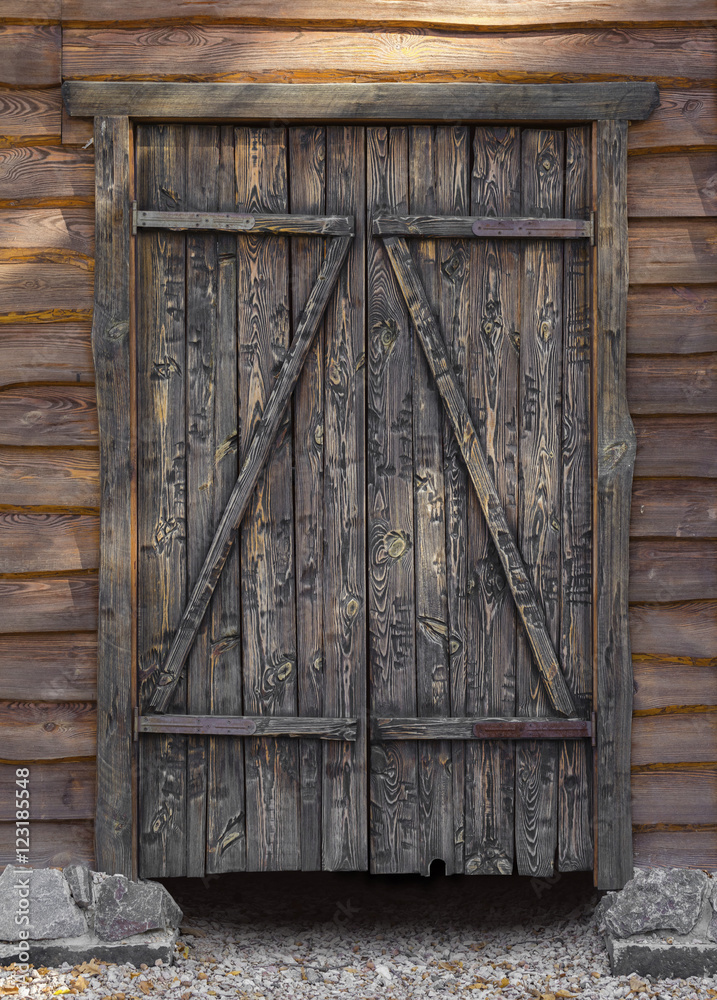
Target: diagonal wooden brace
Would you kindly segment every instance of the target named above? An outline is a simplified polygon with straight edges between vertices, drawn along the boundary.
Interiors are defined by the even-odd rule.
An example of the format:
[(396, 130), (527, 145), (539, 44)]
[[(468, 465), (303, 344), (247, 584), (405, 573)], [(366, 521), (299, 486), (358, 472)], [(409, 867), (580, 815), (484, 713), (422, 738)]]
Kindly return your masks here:
[(502, 565), (539, 671), (554, 709), (566, 716), (576, 715), (576, 709), (546, 627), (544, 615), (526, 568), (509, 526), (463, 395), (450, 362), (445, 344), (405, 240), (397, 237), (383, 237), (390, 261), (444, 404)]
[(161, 670), (150, 704), (158, 712), (165, 712), (234, 541), (236, 533), (276, 437), (286, 406), (294, 389), (352, 241), (351, 235), (332, 239), (318, 277), (309, 297), (292, 342), (261, 419), (257, 426), (240, 473), (219, 524)]

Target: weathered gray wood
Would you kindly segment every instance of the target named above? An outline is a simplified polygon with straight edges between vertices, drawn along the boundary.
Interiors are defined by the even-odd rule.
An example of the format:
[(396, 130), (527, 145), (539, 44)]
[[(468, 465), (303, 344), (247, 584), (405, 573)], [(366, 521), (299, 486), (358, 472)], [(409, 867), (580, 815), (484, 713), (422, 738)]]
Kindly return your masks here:
[(358, 722), (357, 718), (342, 718), (263, 716), (181, 715), (143, 715), (137, 717), (136, 728), (137, 734), (154, 733), (203, 734), (214, 736), (259, 736), (297, 738), (313, 737), (317, 739), (353, 742), (357, 739)]
[(152, 699), (152, 708), (158, 711), (165, 710), (206, 610), (217, 581), (233, 544), (236, 530), (252, 498), (253, 492), (272, 449), (282, 418), (347, 253), (352, 237), (338, 237), (333, 240), (290, 347), (286, 352), (284, 363), (248, 446), (240, 474), (211, 544), (173, 640)]
[[(187, 334), (186, 355), (186, 396), (185, 437), (187, 449), (186, 523), (187, 545), (187, 584), (191, 589), (201, 569), (203, 556), (211, 543), (214, 527), (214, 480), (215, 458), (214, 407), (216, 395), (217, 283), (218, 254), (216, 237), (210, 232), (189, 232), (186, 238), (186, 275), (185, 301)], [(185, 206), (191, 210), (210, 211), (218, 206), (219, 161), (219, 126), (188, 125), (185, 129), (188, 180)], [(207, 806), (207, 741), (201, 737), (187, 739), (187, 877), (202, 877), (205, 873)], [(210, 615), (202, 621), (189, 656), (187, 671), (187, 713), (203, 715), (210, 710), (212, 680)]]
[(324, 483), (325, 524), (324, 599), (324, 714), (354, 716), (360, 718), (356, 744), (332, 743), (324, 745), (324, 780), (322, 794), (322, 836), (323, 868), (333, 870), (365, 870), (368, 866), (367, 832), (366, 637), (366, 519), (364, 366), (366, 357), (365, 270), (365, 130), (350, 126), (338, 126), (327, 129), (326, 212), (350, 213), (355, 217), (357, 240), (351, 248), (326, 317), (326, 369), (324, 403), (325, 478)]
[[(324, 374), (325, 336), (322, 322), (304, 365), (294, 396), (294, 496), (297, 621), (297, 669), (299, 714), (303, 716), (322, 715), (325, 669), (323, 615), (324, 593), (323, 545), (324, 541)], [(326, 134), (322, 126), (300, 126), (289, 130), (290, 206), (292, 213), (323, 213), (325, 208)], [(323, 751), (318, 740), (303, 740), (299, 749), (301, 774), (301, 867), (305, 872), (322, 868), (322, 811)], [(297, 324), (318, 273), (325, 251), (324, 241), (308, 236), (296, 236), (291, 243), (292, 265), (292, 323)]]
[(375, 235), (414, 236), (427, 236), (435, 238), (468, 238), (472, 237), (521, 239), (528, 238), (552, 238), (570, 240), (592, 238), (593, 228), (591, 220), (575, 219), (555, 219), (508, 217), (417, 215), (403, 216), (387, 216), (373, 218), (373, 231)]
[(472, 481), (480, 500), (482, 509), (504, 569), (539, 670), (554, 709), (566, 715), (572, 714), (574, 707), (544, 622), (544, 617), (511, 532), (480, 446), (476, 432), (447, 356), (445, 345), (414, 267), (407, 245), (402, 238), (388, 236), (384, 241), (390, 260), (450, 418)]
[[(519, 450), (520, 483), (518, 537), (529, 575), (544, 609), (546, 628), (557, 649), (560, 636), (560, 546), (562, 298), (563, 244), (540, 240), (522, 246), (520, 351)], [(535, 742), (516, 748), (516, 866), (520, 875), (548, 876), (553, 873), (557, 841), (557, 746)], [(564, 133), (550, 130), (522, 130), (521, 198), (523, 214), (562, 215)], [(515, 711), (521, 716), (545, 716), (550, 704), (536, 678), (524, 635), (518, 634)]]
[(635, 121), (646, 119), (659, 103), (659, 91), (654, 83), (638, 82), (558, 84), (485, 84), (357, 83), (299, 84), (191, 83), (66, 81), (62, 89), (66, 108), (72, 116), (130, 115), (134, 118), (223, 120), (312, 119), (317, 121), (351, 119), (384, 122), (404, 120), (425, 121), (465, 120), (482, 121), (528, 120), (546, 121), (624, 118)]
[[(237, 433), (238, 420), (237, 373), (237, 300), (236, 259), (237, 241), (244, 237), (224, 232), (217, 237), (218, 270), (216, 276), (216, 329), (214, 333), (214, 377), (213, 426), (215, 457), (212, 528), (218, 524), (235, 483), (239, 469)], [(246, 845), (244, 783), (244, 741), (240, 738), (225, 737), (220, 739), (210, 738), (208, 752), (208, 786), (206, 864), (208, 873), (243, 870), (246, 866)], [(244, 709), (241, 679), (240, 547), (234, 545), (217, 584), (210, 606), (211, 630), (211, 711), (221, 715), (241, 715)], [(234, 129), (224, 125), (219, 137), (219, 209), (235, 208)]]
[(130, 420), (130, 134), (127, 118), (96, 118), (95, 125), (96, 213), (95, 293), (92, 336), (100, 435), (100, 474), (103, 503), (101, 518), (97, 709), (97, 751), (96, 862), (100, 869), (136, 877), (134, 820), (133, 761), (130, 726), (133, 698), (132, 623), (134, 602), (131, 527), (133, 469)]
[[(186, 592), (186, 345), (185, 300), (186, 249), (183, 234), (145, 232), (138, 236), (137, 308), (138, 500), (138, 666), (140, 711), (147, 710), (151, 689), (182, 613)], [(139, 820), (140, 874), (144, 877), (183, 876), (186, 870), (186, 739), (182, 736), (148, 736), (140, 742), (140, 816)], [(183, 207), (186, 194), (186, 152), (184, 130), (181, 126), (139, 126), (137, 130), (137, 195), (152, 208)], [(186, 683), (183, 679), (171, 693), (165, 706), (178, 713), (186, 711)]]
[[(411, 353), (411, 329), (401, 293), (394, 278), (381, 240), (367, 233), (369, 307), (368, 320), (368, 406), (367, 423), (369, 579), (370, 714), (416, 714), (415, 663), (415, 607)], [(371, 823), (371, 870), (377, 874), (418, 870), (418, 808), (415, 746), (388, 743), (372, 748), (370, 783)], [(408, 129), (368, 128), (367, 133), (367, 214), (408, 211)]]
[[(283, 372), (302, 346), (290, 389), (294, 387), (322, 313), (318, 310), (305, 337), (299, 329), (290, 349), (289, 245), (286, 237), (247, 234), (237, 241), (237, 304), (239, 347), (239, 432), (242, 469), (256, 467), (256, 488), (246, 492), (247, 515), (241, 527), (242, 675), (244, 710), (247, 714), (296, 717), (297, 709), (295, 590), (293, 531), (292, 414), (286, 407), (288, 392), (276, 409), (271, 404), (288, 380), (274, 377), (284, 357)], [(251, 737), (245, 743), (247, 869), (252, 870), (291, 870), (300, 867), (300, 781), (298, 745), (284, 738), (271, 739)], [(282, 127), (237, 128), (236, 133), (237, 208), (243, 212), (288, 210), (287, 134)], [(264, 440), (264, 453), (258, 462), (256, 442)], [(234, 528), (240, 518), (221, 521)], [(243, 473), (236, 487), (242, 490)]]
[[(372, 740), (388, 740), (503, 740), (507, 739), (544, 740), (582, 739), (592, 737), (592, 726), (590, 721), (579, 719), (530, 719), (515, 717), (466, 716), (462, 717), (406, 718), (372, 718)], [(486, 842), (485, 849), (490, 850), (492, 845)]]
[(628, 551), (631, 489), (636, 443), (626, 399), (626, 307), (628, 283), (626, 172), (627, 168), (627, 121), (602, 121), (597, 124), (597, 184), (596, 323), (597, 435), (597, 459), (598, 467), (595, 551), (597, 555), (597, 701), (599, 706), (597, 740), (597, 884), (600, 889), (620, 889), (632, 875), (632, 840), (630, 796), (630, 742), (632, 699), (632, 669), (628, 623)]
[[(442, 405), (424, 355), (415, 345), (412, 351), (413, 422), (414, 555), (416, 615), (416, 695), (418, 716), (445, 716), (450, 714), (449, 651), (443, 637), (448, 635), (446, 560), (445, 493), (443, 473)], [(450, 744), (419, 743), (417, 751), (419, 822), (419, 872), (429, 876), (431, 863), (436, 859), (444, 859), (446, 875), (454, 872), (452, 768)], [(409, 204), (414, 212), (435, 212), (437, 128), (431, 126), (412, 126), (409, 131)], [(414, 262), (433, 311), (437, 314), (439, 281), (438, 260), (439, 245), (432, 238), (412, 244)]]
[[(518, 477), (518, 348), (520, 324), (520, 245), (514, 241), (483, 241), (470, 243), (470, 264), (476, 287), (475, 308), (471, 310), (467, 400), (509, 525), (514, 533), (517, 525)], [(471, 491), (468, 545), (469, 587), (467, 602), (470, 617), (469, 676), (466, 714), (515, 714), (516, 614), (513, 600), (475, 494)], [(478, 874), (512, 874), (514, 864), (515, 747), (502, 740), (466, 746), (466, 799), (465, 848), (467, 869)], [(520, 211), (520, 131), (516, 128), (484, 128), (474, 130), (474, 149), (471, 185), (471, 210), (485, 216), (510, 216)]]
[[(590, 388), (592, 329), (591, 249), (585, 244), (569, 243), (564, 246), (564, 286), (563, 379), (561, 515), (561, 605), (560, 648), (561, 662), (575, 699), (579, 716), (588, 719), (592, 706), (592, 542), (591, 407)], [(592, 801), (592, 751), (583, 743), (563, 743), (558, 750), (558, 871), (592, 870), (594, 861)], [(566, 130), (565, 212), (588, 219), (591, 208), (591, 126), (582, 126)]]
[(136, 214), (136, 227), (159, 228), (173, 230), (209, 230), (280, 234), (297, 234), (331, 236), (354, 236), (354, 219), (349, 216), (332, 216), (274, 213), (189, 212), (154, 212), (138, 210)]
[[(466, 712), (466, 616), (468, 513), (469, 496), (466, 471), (447, 415), (441, 407), (446, 538), (447, 629), (445, 640), (448, 654), (450, 711), (459, 716)], [(446, 333), (447, 347), (461, 388), (465, 390), (471, 303), (469, 244), (461, 239), (441, 244), (438, 250), (439, 279), (438, 283), (439, 323)], [(466, 126), (448, 126), (435, 130), (435, 194), (436, 210), (447, 214), (467, 214), (470, 209), (470, 128)], [(464, 848), (466, 837), (465, 789), (466, 785), (465, 744), (454, 741), (450, 746), (450, 764), (453, 781), (453, 870), (459, 873), (464, 870)], [(449, 860), (445, 857), (446, 867), (450, 871)]]

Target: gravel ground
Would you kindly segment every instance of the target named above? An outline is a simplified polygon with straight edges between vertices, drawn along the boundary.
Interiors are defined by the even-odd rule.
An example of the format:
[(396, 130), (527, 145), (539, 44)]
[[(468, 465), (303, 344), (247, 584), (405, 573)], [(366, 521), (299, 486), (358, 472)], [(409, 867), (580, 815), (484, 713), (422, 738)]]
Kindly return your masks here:
[(636, 976), (611, 977), (604, 945), (595, 928), (593, 913), (597, 897), (587, 877), (566, 875), (553, 880), (482, 878), (371, 878), (361, 875), (269, 875), (166, 882), (185, 912), (175, 965), (139, 969), (95, 963), (19, 975), (11, 968), (0, 971), (0, 995), (43, 997), (81, 992), (84, 1000), (140, 1000), (165, 997), (169, 1000), (203, 1000), (207, 998), (309, 998), (319, 1000), (346, 996), (359, 1000), (445, 997), (456, 993), (477, 1000), (581, 997), (590, 1000), (621, 998), (717, 998), (717, 978), (649, 981)]

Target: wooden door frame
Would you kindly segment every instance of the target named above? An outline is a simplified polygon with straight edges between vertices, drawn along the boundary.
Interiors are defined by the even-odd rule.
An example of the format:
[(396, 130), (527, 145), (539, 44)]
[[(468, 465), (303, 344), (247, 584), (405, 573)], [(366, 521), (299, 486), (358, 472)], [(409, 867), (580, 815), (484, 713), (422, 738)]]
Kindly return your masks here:
[(593, 262), (593, 305), (594, 327), (592, 365), (594, 699), (597, 707), (595, 800), (596, 824), (596, 885), (603, 889), (618, 889), (633, 875), (630, 797), (630, 742), (632, 703), (632, 671), (628, 626), (628, 539), (635, 438), (626, 398), (626, 306), (628, 286), (627, 206), (627, 135), (629, 120), (645, 120), (659, 104), (658, 88), (653, 83), (511, 84), (241, 84), (66, 81), (62, 94), (70, 116), (94, 116), (96, 214), (94, 307), (92, 333), (99, 419), (101, 506), (98, 651), (96, 861), (98, 869), (137, 877), (136, 786), (132, 724), (136, 690), (136, 457), (133, 451), (134, 392), (131, 361), (134, 344), (133, 301), (133, 244), (130, 201), (133, 184), (132, 122), (239, 122), (251, 121), (388, 123), (430, 122), (448, 124), (593, 123), (593, 187), (596, 232)]

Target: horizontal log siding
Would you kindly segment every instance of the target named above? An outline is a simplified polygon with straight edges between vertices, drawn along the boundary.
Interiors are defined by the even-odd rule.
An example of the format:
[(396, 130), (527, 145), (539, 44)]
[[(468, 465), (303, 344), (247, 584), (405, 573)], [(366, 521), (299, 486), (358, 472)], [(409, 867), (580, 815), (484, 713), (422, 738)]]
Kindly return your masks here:
[[(513, 5), (422, 2), (392, 4), (390, 19), (375, 0), (357, 6), (329, 0), (238, 4), (221, 0), (195, 4), (64, 0), (64, 32), (59, 0), (0, 0), (0, 410), (0, 609), (0, 732), (11, 756), (34, 734), (33, 864), (93, 863), (94, 719), (99, 488), (90, 340), (93, 276), (93, 167), (91, 122), (64, 115), (59, 92), (61, 58), (65, 77), (246, 80), (523, 80), (528, 82), (642, 78), (661, 83), (660, 106), (649, 120), (630, 127), (628, 182), (631, 282), (628, 304), (628, 387), (638, 440), (631, 534), (631, 624), (635, 679), (633, 814), (636, 863), (717, 866), (717, 818), (709, 790), (717, 791), (717, 750), (712, 754), (717, 686), (717, 598), (714, 579), (715, 549), (717, 302), (714, 237), (717, 107), (712, 81), (716, 63), (712, 5), (701, 0), (613, 0), (593, 5), (537, 0)], [(0, 813), (0, 866), (13, 857), (12, 817)], [(0, 788), (16, 764), (0, 764)]]

